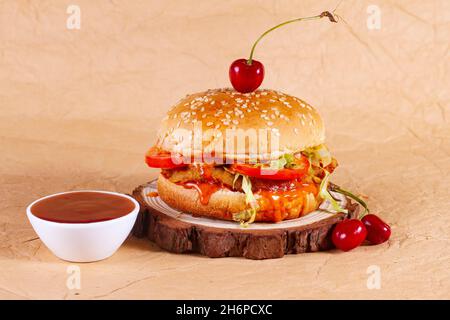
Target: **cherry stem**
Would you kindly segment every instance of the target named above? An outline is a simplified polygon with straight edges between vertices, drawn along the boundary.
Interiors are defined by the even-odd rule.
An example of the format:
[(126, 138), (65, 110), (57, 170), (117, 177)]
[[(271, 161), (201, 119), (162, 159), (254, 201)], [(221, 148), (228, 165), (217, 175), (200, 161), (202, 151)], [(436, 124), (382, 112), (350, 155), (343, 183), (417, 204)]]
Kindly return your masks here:
[(335, 17), (333, 15), (336, 8), (333, 12), (333, 14), (328, 11), (324, 11), (319, 15), (313, 16), (294, 19), (281, 23), (269, 29), (259, 36), (258, 38), (253, 45), (251, 49), (250, 55), (248, 61), (247, 59), (247, 64), (250, 65), (252, 64), (254, 52), (257, 45), (260, 41), (263, 38), (269, 33), (274, 30), (285, 25), (295, 22), (313, 20), (320, 19), (326, 17), (328, 17), (331, 22), (333, 22), (337, 23), (337, 21)]
[(370, 211), (365, 201), (360, 198), (349, 191), (345, 190), (338, 186), (334, 184), (331, 184), (331, 190), (342, 194), (351, 198), (357, 202), (364, 208), (364, 212), (359, 216), (359, 219), (362, 219), (365, 215), (369, 214)]

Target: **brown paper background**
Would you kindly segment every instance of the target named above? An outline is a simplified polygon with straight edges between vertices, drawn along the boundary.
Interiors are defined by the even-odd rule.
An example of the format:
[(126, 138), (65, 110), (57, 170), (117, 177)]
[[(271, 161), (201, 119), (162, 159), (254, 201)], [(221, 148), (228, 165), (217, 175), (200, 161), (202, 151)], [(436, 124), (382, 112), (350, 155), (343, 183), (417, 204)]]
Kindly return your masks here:
[[(354, 191), (368, 195), (371, 208), (392, 224), (393, 235), (389, 243), (378, 246), (365, 246), (348, 253), (329, 252), (298, 255), (276, 260), (252, 261), (237, 258), (211, 259), (199, 256), (168, 254), (145, 240), (128, 240), (112, 258), (97, 263), (81, 264), (81, 290), (69, 290), (66, 285), (68, 263), (59, 260), (38, 240), (25, 215), (25, 206), (36, 198), (59, 191), (88, 188), (130, 192), (134, 187), (155, 177), (157, 172), (146, 167), (142, 155), (154, 141), (157, 126), (167, 109), (185, 94), (229, 85), (227, 71), (231, 60), (247, 56), (251, 44), (262, 31), (283, 20), (317, 14), (326, 9), (333, 9), (338, 1), (43, 1), (0, 1), (0, 142), (2, 158), (0, 172), (0, 298), (88, 298), (238, 298), (340, 298), (450, 298), (450, 217), (449, 202), (450, 178), (450, 2), (445, 0), (358, 1), (344, 0), (338, 11), (348, 23), (332, 24), (324, 20), (289, 25), (262, 41), (255, 56), (265, 64), (267, 74), (263, 86), (280, 90), (302, 98), (318, 108), (326, 123), (328, 144), (341, 164), (333, 180)], [(81, 7), (81, 30), (68, 30), (66, 8), (71, 3)], [(366, 9), (372, 3), (381, 8), (381, 30), (368, 30)], [(369, 265), (379, 266), (381, 271), (381, 289), (369, 290), (366, 285)]]

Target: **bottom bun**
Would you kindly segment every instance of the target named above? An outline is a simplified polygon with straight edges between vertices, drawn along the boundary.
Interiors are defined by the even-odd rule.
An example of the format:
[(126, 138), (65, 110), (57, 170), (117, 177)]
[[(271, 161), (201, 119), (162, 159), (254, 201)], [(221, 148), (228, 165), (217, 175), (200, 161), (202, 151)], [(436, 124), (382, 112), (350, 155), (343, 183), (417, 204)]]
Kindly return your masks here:
[(212, 194), (207, 205), (202, 204), (197, 190), (192, 188), (186, 188), (171, 182), (163, 176), (159, 174), (157, 187), (160, 198), (170, 206), (183, 212), (189, 213), (195, 216), (205, 216), (225, 220), (232, 220), (233, 213), (237, 213), (246, 209), (245, 194), (240, 192), (235, 192), (228, 189), (222, 189)]

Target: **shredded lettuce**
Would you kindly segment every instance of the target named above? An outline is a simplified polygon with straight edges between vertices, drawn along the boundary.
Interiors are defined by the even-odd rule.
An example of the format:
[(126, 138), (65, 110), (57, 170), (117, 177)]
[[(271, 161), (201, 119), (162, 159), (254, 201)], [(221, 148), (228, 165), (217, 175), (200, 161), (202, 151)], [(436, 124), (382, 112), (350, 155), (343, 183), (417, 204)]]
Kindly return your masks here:
[(328, 149), (324, 144), (318, 146), (312, 147), (305, 149), (302, 153), (307, 156), (309, 161), (311, 165), (319, 166), (321, 165), (324, 167), (328, 166), (332, 161), (332, 157), (331, 154)]
[(319, 196), (325, 200), (329, 201), (334, 211), (347, 213), (347, 210), (341, 207), (339, 203), (335, 200), (329, 192), (328, 189), (329, 179), (330, 175), (329, 172), (325, 171), (325, 176), (322, 180), (319, 187)]
[(241, 226), (246, 227), (251, 223), (252, 223), (255, 221), (256, 215), (257, 210), (254, 208), (251, 208), (247, 209), (238, 213), (233, 214), (233, 219), (240, 222)]
[(296, 160), (294, 155), (292, 154), (284, 154), (284, 155), (279, 158), (280, 159), (270, 161), (268, 167), (262, 167), (260, 172), (265, 172), (263, 173), (269, 175), (273, 174), (276, 174), (277, 171), (285, 168), (289, 168), (289, 169), (293, 168), (297, 165), (295, 161)]
[(250, 206), (250, 208), (238, 213), (233, 214), (233, 219), (240, 222), (242, 226), (246, 227), (255, 220), (258, 207), (257, 201), (253, 193), (252, 189), (252, 185), (251, 181), (248, 176), (240, 174), (236, 174), (234, 178), (233, 185), (233, 189), (235, 183), (240, 176), (242, 176), (242, 188), (245, 194), (245, 198), (246, 204)]
[(252, 191), (252, 184), (248, 176), (244, 175), (242, 175), (242, 188), (246, 196), (246, 203), (250, 205), (252, 208), (256, 208), (257, 206), (257, 201)]
[(286, 168), (291, 168), (295, 167), (295, 160), (296, 160), (294, 155), (292, 154), (284, 154), (283, 157), (284, 158), (286, 162), (284, 166)]
[(269, 165), (270, 169), (274, 169), (293, 168), (295, 165), (295, 156), (292, 154), (287, 154), (289, 153), (285, 154), (278, 159), (276, 160), (272, 160)]
[(349, 191), (345, 190), (340, 187), (336, 185), (332, 185), (331, 187), (332, 191), (334, 191), (342, 194), (351, 198), (357, 202), (363, 207), (365, 211), (364, 212), (360, 218), (369, 213), (369, 209), (368, 206), (365, 201), (360, 198)]
[(279, 158), (280, 159), (270, 161), (269, 168), (274, 170), (283, 169), (287, 163), (286, 158), (283, 156)]

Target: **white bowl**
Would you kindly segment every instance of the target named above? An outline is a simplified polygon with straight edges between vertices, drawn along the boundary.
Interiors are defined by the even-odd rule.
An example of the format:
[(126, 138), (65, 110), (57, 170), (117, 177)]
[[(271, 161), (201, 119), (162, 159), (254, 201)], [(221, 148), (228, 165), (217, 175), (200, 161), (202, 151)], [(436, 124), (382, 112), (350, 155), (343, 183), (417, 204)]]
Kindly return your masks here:
[[(105, 191), (87, 190), (79, 190), (59, 193), (47, 196), (37, 200), (30, 204), (27, 208), (27, 216), (36, 233), (53, 254), (61, 259), (73, 262), (91, 262), (101, 260), (109, 257), (116, 252), (116, 251), (125, 240), (133, 227), (139, 211), (139, 204), (133, 197), (118, 193)], [(126, 198), (134, 203), (135, 207), (132, 212), (124, 216), (115, 219), (104, 221), (88, 223), (62, 223), (49, 221), (39, 218), (32, 214), (31, 207), (36, 203), (44, 199), (63, 194), (74, 193), (76, 192), (97, 192), (115, 195)]]

